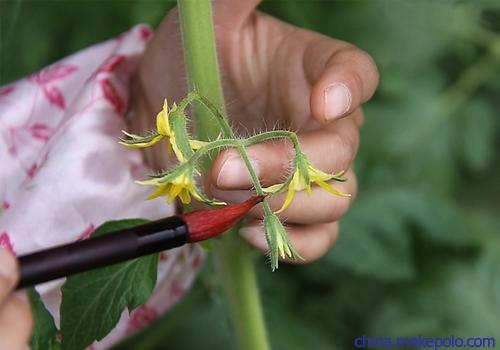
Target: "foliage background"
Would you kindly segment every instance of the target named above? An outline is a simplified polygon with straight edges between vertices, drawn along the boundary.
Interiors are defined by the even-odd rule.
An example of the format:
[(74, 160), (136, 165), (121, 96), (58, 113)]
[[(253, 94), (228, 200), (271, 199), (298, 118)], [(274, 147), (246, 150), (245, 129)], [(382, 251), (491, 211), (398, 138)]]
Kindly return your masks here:
[[(356, 165), (360, 183), (360, 196), (343, 223), (342, 233), (336, 246), (321, 261), (305, 266), (281, 266), (277, 272), (271, 273), (263, 257), (256, 256), (268, 324), (274, 349), (351, 349), (353, 337), (362, 336), (495, 336), (500, 343), (500, 102), (500, 5), (497, 1), (409, 0), (297, 1), (265, 1), (261, 9), (289, 22), (351, 42), (372, 54), (380, 69), (381, 84), (372, 102), (365, 106), (366, 122), (362, 132), (362, 144)], [(77, 50), (111, 37), (141, 21), (156, 26), (174, 2), (153, 0), (128, 0), (90, 1), (0, 0), (0, 84), (19, 78)], [(125, 349), (232, 349), (232, 340), (223, 297), (209, 261), (192, 292), (171, 312), (146, 331), (118, 348)]]

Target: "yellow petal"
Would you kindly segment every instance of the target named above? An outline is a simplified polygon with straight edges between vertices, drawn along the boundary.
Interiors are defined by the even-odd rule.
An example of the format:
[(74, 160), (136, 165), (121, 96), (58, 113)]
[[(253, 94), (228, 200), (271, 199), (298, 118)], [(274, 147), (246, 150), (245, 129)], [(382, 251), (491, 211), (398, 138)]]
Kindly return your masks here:
[(148, 199), (153, 199), (164, 195), (167, 193), (168, 187), (166, 186), (160, 186), (148, 196)]
[(345, 197), (351, 197), (351, 194), (346, 193), (339, 191), (335, 189), (325, 182), (321, 181), (316, 181), (316, 182), (318, 185), (319, 186), (325, 190), (335, 195)]
[(176, 135), (172, 133), (169, 138), (170, 144), (174, 153), (179, 161), (182, 162), (186, 161), (186, 159), (183, 154), (180, 150), (176, 142), (175, 136)]
[(165, 136), (169, 136), (171, 135), (171, 131), (169, 123), (168, 112), (168, 104), (166, 98), (164, 101), (163, 109), (157, 115), (156, 122), (157, 132)]
[(292, 202), (295, 195), (295, 190), (290, 186), (289, 185), (287, 195), (283, 205), (279, 210), (275, 212), (277, 214), (283, 212), (291, 203)]
[(318, 180), (321, 181), (328, 181), (333, 179), (337, 181), (346, 181), (346, 179), (341, 177), (347, 172), (345, 171), (341, 171), (337, 173), (333, 174), (326, 173), (320, 170), (309, 165), (309, 175), (311, 180), (314, 181)]
[(316, 168), (315, 168), (311, 165), (308, 166), (310, 180), (313, 181), (317, 180), (322, 181), (327, 181), (331, 179), (332, 177), (333, 176), (320, 170)]
[(285, 257), (285, 252), (283, 239), (280, 233), (278, 233), (277, 236), (277, 243), (278, 253), (281, 257), (283, 260)]
[(309, 184), (307, 184), (307, 186), (305, 188), (308, 195), (310, 196), (312, 193), (311, 185)]
[(179, 198), (180, 198), (182, 203), (185, 204), (189, 204), (191, 201), (191, 197), (189, 191), (185, 189), (183, 189), (179, 194)]
[(158, 135), (154, 137), (154, 138), (147, 142), (128, 143), (120, 141), (119, 144), (123, 145), (124, 146), (132, 148), (143, 148), (151, 146), (155, 144), (160, 141), (163, 137), (162, 135)]
[(307, 188), (308, 185), (309, 187), (309, 183), (307, 183), (305, 179), (300, 172), (300, 171), (297, 167), (297, 169), (294, 174), (292, 180), (290, 184), (290, 186), (294, 188), (295, 191), (301, 191)]
[(182, 186), (176, 185), (172, 185), (172, 187), (169, 192), (169, 196), (172, 200), (174, 199), (182, 192), (183, 188)]
[(283, 185), (284, 184), (277, 184), (261, 189), (266, 193), (274, 193), (278, 191)]

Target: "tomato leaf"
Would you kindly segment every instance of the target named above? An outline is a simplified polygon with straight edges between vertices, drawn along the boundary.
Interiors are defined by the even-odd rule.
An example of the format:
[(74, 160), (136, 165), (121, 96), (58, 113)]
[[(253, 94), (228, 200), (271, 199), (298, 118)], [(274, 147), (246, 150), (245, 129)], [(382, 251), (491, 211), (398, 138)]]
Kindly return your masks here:
[(27, 292), (31, 305), (33, 320), (34, 321), (30, 346), (32, 350), (58, 350), (61, 348), (61, 344), (56, 340), (57, 333), (58, 331), (51, 315), (46, 308), (38, 293), (34, 288), (29, 288)]
[[(147, 256), (69, 277), (62, 288), (61, 320), (62, 344), (64, 350), (76, 350), (83, 349), (94, 342), (103, 339), (116, 325), (125, 309), (130, 312), (147, 301), (156, 283), (159, 254)], [(92, 237), (102, 235), (120, 229), (145, 223), (145, 220), (137, 219), (130, 219), (119, 221), (109, 222), (102, 225), (93, 233)]]

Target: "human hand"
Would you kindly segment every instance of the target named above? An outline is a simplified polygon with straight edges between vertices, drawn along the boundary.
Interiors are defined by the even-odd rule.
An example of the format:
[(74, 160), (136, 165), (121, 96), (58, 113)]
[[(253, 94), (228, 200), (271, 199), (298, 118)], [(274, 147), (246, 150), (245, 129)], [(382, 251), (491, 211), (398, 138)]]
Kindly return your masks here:
[(16, 259), (6, 250), (0, 247), (0, 349), (7, 349), (11, 350), (22, 349), (26, 349), (30, 334), (32, 325), (32, 319), (29, 304), (24, 293), (22, 294), (16, 293), (11, 295), (11, 293), (17, 282), (18, 278), (18, 269)]
[[(307, 261), (315, 260), (325, 254), (338, 236), (338, 220), (346, 213), (357, 190), (356, 180), (352, 167), (359, 141), (359, 128), (364, 120), (360, 105), (371, 97), (378, 83), (378, 71), (370, 56), (350, 44), (290, 25), (255, 10), (259, 0), (238, 1), (220, 0), (213, 2), (217, 40), (224, 90), (232, 125), (240, 132), (268, 129), (278, 125), (298, 132), (302, 148), (314, 166), (326, 172), (335, 173), (345, 169), (348, 182), (333, 184), (338, 190), (352, 194), (351, 199), (333, 196), (322, 190), (315, 189), (310, 197), (304, 192), (298, 193), (293, 203), (281, 214), (286, 220), (288, 233), (297, 251)], [(184, 97), (186, 84), (177, 13), (173, 10), (162, 23), (141, 61), (138, 75), (133, 87), (134, 91), (132, 132), (153, 129), (154, 118), (166, 95), (171, 103)], [(235, 150), (228, 150), (221, 153), (215, 160), (205, 187), (213, 196), (228, 202), (239, 202), (248, 197), (251, 181), (243, 164)], [(281, 182), (288, 171), (293, 153), (291, 145), (285, 141), (260, 144), (250, 147), (248, 151), (264, 186)], [(256, 219), (240, 231), (251, 244), (264, 251), (268, 249), (260, 220), (263, 214), (258, 208), (251, 213)], [(145, 155), (150, 165), (156, 168), (164, 168), (166, 159), (163, 153), (154, 151)], [(279, 209), (283, 203), (284, 194), (271, 199), (273, 210)]]

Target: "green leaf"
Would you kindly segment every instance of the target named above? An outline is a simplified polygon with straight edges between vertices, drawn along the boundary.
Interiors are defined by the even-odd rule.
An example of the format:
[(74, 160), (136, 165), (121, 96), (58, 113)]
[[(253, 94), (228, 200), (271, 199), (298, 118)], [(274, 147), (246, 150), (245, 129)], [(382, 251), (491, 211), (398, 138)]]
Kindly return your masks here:
[(30, 346), (32, 350), (57, 350), (61, 348), (60, 343), (55, 339), (58, 331), (51, 315), (46, 308), (38, 293), (34, 288), (29, 288), (27, 292), (31, 305), (34, 324), (33, 325), (32, 336), (30, 342)]
[(394, 192), (381, 191), (372, 193), (362, 199), (343, 222), (342, 233), (332, 251), (327, 255), (326, 260), (329, 264), (345, 268), (359, 275), (368, 276), (383, 280), (391, 280), (408, 279), (414, 276), (414, 266), (411, 237), (406, 233), (404, 216), (394, 211), (401, 203), (395, 200), (397, 196)]
[(469, 103), (465, 108), (463, 112), (464, 116), (463, 121), (463, 141), (461, 144), (463, 148), (463, 157), (466, 165), (475, 171), (484, 171), (496, 157), (495, 146), (497, 139), (498, 122), (497, 111), (486, 98), (476, 98)]
[[(76, 350), (83, 349), (95, 341), (101, 340), (114, 328), (125, 308), (131, 311), (147, 301), (152, 292), (156, 282), (157, 275), (158, 253), (100, 269), (87, 272), (68, 278), (62, 289), (61, 320), (61, 330), (63, 337), (63, 350)], [(96, 230), (93, 236), (99, 236), (120, 229), (145, 223), (147, 221), (139, 219), (130, 219), (105, 223)]]
[(440, 265), (432, 263), (427, 266), (424, 271), (425, 278), (413, 285), (401, 288), (390, 298), (380, 304), (378, 309), (373, 310), (373, 315), (378, 315), (371, 319), (371, 326), (367, 333), (376, 336), (415, 336), (415, 334), (424, 334), (428, 336), (439, 336), (456, 334), (465, 337), (470, 336), (499, 337), (500, 311), (500, 282), (497, 278), (500, 272), (500, 257), (498, 253), (498, 246), (482, 253), (475, 261), (463, 259), (448, 260)]

